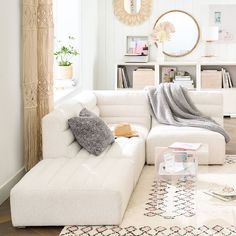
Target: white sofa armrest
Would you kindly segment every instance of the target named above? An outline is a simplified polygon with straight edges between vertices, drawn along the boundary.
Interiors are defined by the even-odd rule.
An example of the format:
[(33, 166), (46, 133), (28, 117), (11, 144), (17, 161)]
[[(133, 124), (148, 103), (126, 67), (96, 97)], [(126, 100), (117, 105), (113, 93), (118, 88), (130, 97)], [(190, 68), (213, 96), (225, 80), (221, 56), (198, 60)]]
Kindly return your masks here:
[(66, 101), (42, 119), (42, 141), (43, 155), (43, 159), (50, 158), (66, 157), (70, 158), (75, 157), (78, 152), (79, 152), (81, 148), (75, 140), (73, 135), (68, 125), (68, 119), (78, 115), (81, 110), (85, 107), (98, 115), (99, 115), (99, 110), (96, 104), (97, 102), (96, 97), (92, 91), (87, 91), (81, 93)]

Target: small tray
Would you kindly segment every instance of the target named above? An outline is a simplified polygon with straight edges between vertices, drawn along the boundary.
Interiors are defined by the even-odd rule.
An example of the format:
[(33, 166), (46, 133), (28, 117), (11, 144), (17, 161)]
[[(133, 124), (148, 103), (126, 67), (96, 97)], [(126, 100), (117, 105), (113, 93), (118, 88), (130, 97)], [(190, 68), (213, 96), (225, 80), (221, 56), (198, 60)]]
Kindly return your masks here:
[(235, 190), (231, 192), (228, 193), (223, 191), (224, 190), (219, 190), (217, 191), (212, 191), (213, 193), (223, 197), (236, 197), (236, 191)]

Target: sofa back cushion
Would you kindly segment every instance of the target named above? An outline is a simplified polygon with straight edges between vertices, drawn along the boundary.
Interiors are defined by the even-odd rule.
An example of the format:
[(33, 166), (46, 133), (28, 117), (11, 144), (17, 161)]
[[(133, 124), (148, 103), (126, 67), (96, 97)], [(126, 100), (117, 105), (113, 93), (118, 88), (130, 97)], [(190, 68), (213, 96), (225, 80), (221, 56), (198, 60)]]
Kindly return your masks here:
[(210, 117), (220, 124), (222, 127), (223, 125), (223, 96), (222, 92), (218, 91), (189, 91), (190, 98), (191, 98), (197, 108), (205, 115)]
[(75, 140), (74, 136), (69, 128), (68, 124), (68, 120), (73, 117), (78, 116), (80, 112), (84, 107), (91, 111), (97, 115), (99, 115), (99, 110), (96, 105), (97, 101), (96, 102), (96, 97), (93, 92), (87, 91), (88, 92), (83, 92), (75, 96), (64, 103), (57, 107), (50, 113), (43, 118), (42, 123), (43, 152), (43, 159), (49, 158), (66, 157), (70, 158), (75, 157), (78, 152), (79, 152), (81, 148), (79, 144)]
[(149, 129), (151, 123), (150, 110), (147, 98), (145, 91), (126, 91), (128, 90), (120, 91), (116, 91), (94, 91), (97, 98), (97, 105), (99, 108), (100, 116), (106, 123), (111, 124), (122, 123), (122, 122), (134, 124), (134, 123), (143, 125)]
[[(188, 93), (193, 102), (198, 109), (205, 115), (210, 117), (220, 124), (223, 128), (223, 96), (221, 92), (219, 91), (189, 91)], [(158, 125), (159, 123), (153, 117), (152, 122), (152, 127)]]

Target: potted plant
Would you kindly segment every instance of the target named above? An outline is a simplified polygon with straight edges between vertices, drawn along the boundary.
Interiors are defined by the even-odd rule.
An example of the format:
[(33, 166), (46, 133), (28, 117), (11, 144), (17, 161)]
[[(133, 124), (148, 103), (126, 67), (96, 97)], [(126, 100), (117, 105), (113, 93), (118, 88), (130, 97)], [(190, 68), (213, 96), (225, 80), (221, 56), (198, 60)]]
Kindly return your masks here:
[(72, 45), (72, 41), (76, 39), (75, 38), (71, 36), (68, 37), (69, 40), (68, 44), (61, 44), (61, 41), (58, 41), (59, 45), (60, 45), (56, 51), (54, 53), (57, 63), (57, 79), (72, 79), (73, 75), (73, 70), (72, 63), (71, 59), (74, 57), (79, 55), (79, 53), (77, 49)]

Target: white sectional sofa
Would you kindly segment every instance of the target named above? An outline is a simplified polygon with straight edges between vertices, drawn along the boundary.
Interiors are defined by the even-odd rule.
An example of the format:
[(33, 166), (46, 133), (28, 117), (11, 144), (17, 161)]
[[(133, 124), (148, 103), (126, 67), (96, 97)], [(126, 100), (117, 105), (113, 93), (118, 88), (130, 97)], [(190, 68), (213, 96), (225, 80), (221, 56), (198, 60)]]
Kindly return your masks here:
[[(209, 159), (199, 161), (203, 164), (223, 164), (225, 155), (225, 144), (224, 137), (214, 132), (198, 128), (180, 127), (167, 126), (159, 124), (151, 118), (149, 105), (144, 91), (88, 91), (78, 95), (58, 107), (52, 112), (43, 118), (43, 159), (30, 171), (24, 177), (11, 191), (11, 209), (13, 225), (18, 227), (27, 226), (68, 225), (115, 225), (120, 224), (128, 203), (145, 163), (154, 164), (154, 150), (156, 146), (166, 146), (175, 141), (194, 142), (201, 142), (209, 144)], [(99, 156), (93, 156), (79, 146), (75, 141), (67, 123), (68, 119), (78, 114), (83, 107), (87, 108), (97, 114), (110, 126), (123, 122), (129, 122), (133, 128), (139, 132), (139, 137), (128, 138), (120, 137)], [(222, 94), (215, 92), (189, 92), (196, 105), (204, 114), (209, 115), (215, 119), (221, 124), (223, 124)]]
[[(147, 164), (154, 164), (154, 152), (155, 146), (165, 147), (170, 145), (174, 142), (178, 141), (183, 142), (197, 142), (204, 143), (208, 144), (208, 157), (203, 156), (199, 156), (198, 164), (223, 164), (225, 156), (225, 139), (221, 134), (204, 129), (200, 128), (188, 127), (183, 127), (169, 126), (160, 124), (154, 119), (152, 119), (153, 124), (148, 136), (147, 141)], [(223, 98), (221, 93), (214, 92), (198, 91), (190, 91), (189, 94), (194, 103), (199, 110), (204, 114), (211, 117), (216, 121), (223, 127)]]

